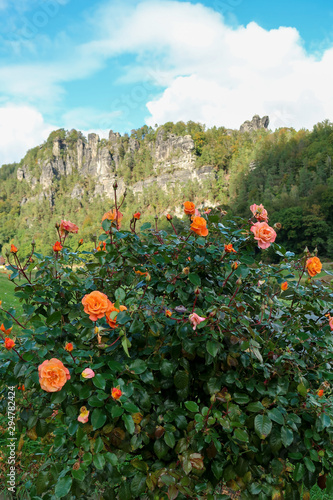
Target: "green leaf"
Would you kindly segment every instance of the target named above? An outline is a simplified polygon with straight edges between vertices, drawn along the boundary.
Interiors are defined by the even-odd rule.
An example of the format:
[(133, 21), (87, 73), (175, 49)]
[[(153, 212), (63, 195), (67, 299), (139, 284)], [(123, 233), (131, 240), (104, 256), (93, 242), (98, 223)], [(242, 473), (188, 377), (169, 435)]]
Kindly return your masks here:
[(72, 477), (68, 476), (60, 478), (56, 485), (55, 490), (55, 496), (58, 498), (62, 498), (68, 494), (72, 485)]
[(163, 360), (160, 366), (160, 370), (162, 375), (167, 378), (169, 378), (172, 374), (175, 368), (173, 363), (167, 360)]
[(104, 401), (100, 400), (97, 396), (98, 395), (93, 395), (88, 399), (89, 403), (90, 406), (95, 407), (101, 407), (105, 405)]
[(307, 395), (307, 390), (304, 384), (302, 383), (300, 383), (299, 385), (298, 383), (297, 390), (301, 396), (306, 397)]
[(243, 429), (236, 429), (234, 432), (234, 437), (238, 440), (245, 442), (249, 442), (249, 437), (247, 431)]
[(147, 229), (150, 229), (151, 227), (151, 223), (147, 222), (143, 224), (142, 224), (140, 228), (141, 231), (143, 231)]
[(82, 458), (82, 465), (86, 467), (87, 467), (91, 464), (92, 460), (92, 454), (89, 452), (85, 452)]
[(293, 431), (290, 429), (284, 426), (281, 429), (281, 436), (282, 442), (285, 447), (287, 447), (291, 445), (293, 441)]
[(194, 273), (190, 273), (188, 276), (189, 281), (196, 286), (200, 286), (201, 285), (201, 281), (199, 276), (198, 275)]
[(257, 415), (255, 418), (254, 422), (255, 430), (260, 439), (265, 439), (270, 433), (272, 429), (272, 423), (268, 416), (264, 415)]
[(129, 413), (131, 413), (131, 414), (139, 412), (140, 410), (136, 405), (130, 402), (127, 402), (122, 405), (124, 409), (125, 410)]
[(37, 489), (37, 493), (40, 497), (45, 491), (47, 491), (49, 483), (48, 474), (48, 472), (40, 471), (35, 481), (36, 491)]
[(124, 350), (128, 357), (130, 357), (129, 351), (128, 350), (128, 346), (129, 348), (130, 344), (129, 340), (125, 337), (123, 337), (122, 342), (122, 346)]
[(51, 402), (55, 404), (59, 404), (59, 403), (63, 402), (67, 395), (67, 391), (65, 387), (60, 391), (52, 394), (51, 398)]
[(116, 418), (120, 416), (124, 413), (124, 409), (122, 407), (118, 406), (113, 406), (111, 410), (111, 414), (113, 418)]
[(305, 468), (303, 463), (297, 463), (295, 467), (293, 476), (295, 481), (299, 482), (303, 477), (305, 473)]
[(124, 301), (126, 297), (126, 294), (124, 290), (125, 289), (119, 288), (115, 291), (115, 296), (116, 300), (120, 302), (120, 303)]
[(238, 404), (246, 404), (248, 403), (250, 399), (248, 395), (247, 394), (239, 393), (234, 393), (233, 397), (234, 401)]
[(311, 459), (308, 457), (304, 457), (303, 461), (304, 461), (306, 467), (309, 471), (310, 472), (315, 472), (315, 466)]
[(94, 453), (98, 453), (104, 449), (104, 444), (102, 439), (100, 438), (102, 437), (99, 437), (95, 440), (94, 445)]
[(164, 441), (163, 439), (156, 439), (154, 443), (154, 451), (156, 455), (159, 459), (162, 459), (168, 452), (170, 448), (167, 445)]
[(268, 417), (272, 420), (281, 425), (284, 425), (285, 422), (282, 413), (276, 408), (273, 409), (267, 412)]
[(265, 408), (260, 401), (256, 401), (258, 402), (249, 403), (246, 408), (249, 412), (258, 413), (265, 409)]
[(101, 470), (104, 468), (105, 464), (105, 458), (103, 454), (95, 454), (93, 458), (93, 463), (96, 468), (96, 469)]
[(104, 389), (105, 388), (105, 384), (106, 382), (102, 374), (96, 374), (92, 379), (94, 386), (100, 389)]
[(136, 374), (140, 374), (144, 373), (147, 369), (147, 365), (144, 360), (136, 359), (136, 360), (132, 362), (129, 366), (129, 369), (135, 373)]
[(137, 472), (131, 482), (130, 489), (131, 487), (131, 491), (135, 498), (140, 498), (141, 495), (145, 492), (146, 488), (146, 475), (141, 474)]
[(164, 435), (164, 439), (167, 445), (171, 448), (173, 448), (175, 445), (175, 437), (173, 432), (166, 432)]
[(191, 412), (199, 412), (199, 407), (196, 402), (191, 401), (187, 401), (184, 403), (186, 408)]
[(79, 481), (83, 481), (85, 477), (85, 471), (81, 469), (77, 469), (79, 470), (72, 470), (72, 474), (73, 478)]
[(93, 427), (94, 431), (95, 430), (100, 428), (105, 424), (107, 417), (103, 410), (96, 408), (97, 409), (93, 410), (91, 418), (91, 423)]
[(62, 312), (60, 311), (56, 311), (53, 313), (47, 318), (46, 323), (49, 326), (54, 326), (59, 323), (62, 317)]
[(118, 463), (118, 457), (113, 453), (108, 452), (105, 454), (105, 458), (111, 465), (116, 466)]
[(176, 388), (179, 389), (183, 389), (189, 386), (189, 376), (187, 372), (185, 371), (178, 371), (174, 376), (174, 383)]
[(105, 231), (109, 231), (111, 227), (111, 220), (107, 219), (106, 219), (102, 221), (102, 227), (104, 230)]
[(219, 343), (215, 341), (207, 341), (206, 346), (207, 351), (212, 357), (216, 357), (217, 354), (220, 348), (220, 343)]
[(125, 426), (127, 430), (130, 434), (134, 434), (135, 429), (135, 425), (133, 419), (131, 415), (124, 414), (122, 417), (122, 419), (124, 422)]

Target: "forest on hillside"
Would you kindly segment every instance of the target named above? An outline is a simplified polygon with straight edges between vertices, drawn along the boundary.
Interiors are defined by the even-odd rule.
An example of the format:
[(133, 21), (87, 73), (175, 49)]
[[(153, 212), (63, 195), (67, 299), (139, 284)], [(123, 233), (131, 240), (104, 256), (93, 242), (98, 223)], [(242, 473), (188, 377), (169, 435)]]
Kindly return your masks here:
[[(118, 177), (124, 180), (129, 189), (122, 211), (125, 215), (123, 227), (128, 228), (133, 211), (141, 211), (143, 221), (152, 221), (156, 214), (160, 217), (159, 228), (169, 230), (164, 214), (171, 213), (186, 200), (191, 200), (199, 207), (207, 207), (207, 203), (213, 205), (213, 211), (227, 210), (229, 215), (250, 216), (249, 207), (252, 203), (263, 204), (268, 211), (270, 224), (281, 223), (282, 227), (278, 235), (278, 243), (297, 253), (302, 252), (306, 246), (312, 251), (316, 248), (322, 257), (333, 258), (333, 176), (332, 168), (333, 148), (333, 124), (327, 120), (314, 126), (312, 131), (282, 128), (272, 132), (264, 129), (243, 133), (220, 127), (207, 128), (201, 124), (193, 122), (167, 123), (155, 129), (145, 126), (126, 134), (119, 139), (119, 150), (120, 162), (117, 169)], [(35, 239), (37, 251), (47, 252), (51, 250), (49, 242), (54, 239), (54, 224), (62, 218), (75, 222), (80, 228), (80, 235), (84, 240), (83, 249), (88, 250), (92, 248), (94, 237), (99, 234), (101, 215), (110, 208), (111, 201), (100, 196), (92, 198), (95, 181), (94, 177), (81, 177), (76, 170), (71, 175), (55, 180), (51, 195), (44, 197), (41, 185), (33, 191), (27, 182), (18, 182), (17, 169), (24, 164), (33, 172), (39, 168), (40, 161), (51, 156), (53, 139), (60, 136), (73, 148), (78, 140), (87, 141), (80, 132), (61, 130), (53, 132), (44, 144), (30, 150), (20, 164), (3, 165), (0, 170), (0, 253), (5, 254), (11, 243), (15, 243), (24, 255), (29, 253), (31, 239)], [(151, 152), (157, 134), (162, 128), (166, 138), (170, 133), (180, 136), (191, 135), (194, 141), (195, 169), (208, 164), (214, 169), (214, 181), (190, 181), (186, 184), (176, 186), (171, 193), (162, 191), (157, 184), (139, 194), (134, 195), (129, 188), (133, 183), (152, 176), (153, 160)], [(73, 198), (69, 196), (75, 185), (82, 189), (82, 196)], [(134, 151), (128, 146), (131, 139), (138, 141), (140, 148)], [(107, 141), (103, 138), (99, 144), (108, 145)], [(28, 204), (21, 200), (31, 197)], [(182, 224), (181, 220), (175, 218), (176, 224)], [(53, 200), (50, 206), (50, 196)]]

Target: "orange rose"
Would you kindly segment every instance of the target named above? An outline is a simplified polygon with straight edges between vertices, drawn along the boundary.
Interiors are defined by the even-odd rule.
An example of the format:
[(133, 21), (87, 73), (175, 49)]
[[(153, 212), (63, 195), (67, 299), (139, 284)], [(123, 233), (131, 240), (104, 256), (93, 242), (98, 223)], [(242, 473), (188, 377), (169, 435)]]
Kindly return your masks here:
[(79, 241), (79, 244), (80, 246), (83, 245), (83, 239), (82, 237)]
[(72, 352), (74, 347), (73, 348), (73, 344), (71, 343), (67, 343), (65, 346), (65, 350), (69, 352)]
[(165, 309), (165, 316), (167, 317), (171, 317), (172, 316), (172, 312), (171, 311), (167, 309), (166, 311)]
[(188, 215), (194, 215), (195, 213), (195, 204), (192, 202), (187, 201), (183, 203), (184, 207), (184, 213)]
[(54, 252), (57, 252), (61, 251), (63, 247), (62, 247), (61, 243), (57, 241), (54, 245), (53, 248)]
[(5, 340), (5, 344), (4, 344), (6, 349), (8, 350), (12, 349), (15, 345), (15, 344), (14, 340), (9, 338), (10, 337), (6, 337)]
[(65, 367), (61, 361), (55, 358), (51, 358), (53, 359), (46, 360), (38, 367), (39, 379), (40, 384), (42, 389), (47, 392), (56, 392), (60, 391), (65, 384), (70, 378), (69, 370)]
[(11, 248), (10, 252), (13, 253), (17, 253), (18, 250), (16, 246), (12, 244), (11, 243)]
[(108, 221), (109, 219), (112, 223), (118, 221), (118, 227), (119, 229), (121, 224), (120, 224), (123, 217), (123, 215), (119, 210), (117, 211), (114, 209), (105, 213), (102, 218), (102, 222), (107, 219)]
[(319, 258), (317, 257), (311, 257), (313, 258), (309, 258), (306, 262), (306, 268), (308, 272), (311, 277), (315, 276), (315, 275), (320, 273), (322, 269), (322, 265)]
[(230, 253), (232, 252), (237, 253), (234, 249), (232, 245), (233, 244), (224, 244), (224, 249), (226, 253)]
[(60, 235), (63, 237), (64, 236), (68, 233), (77, 233), (79, 228), (73, 223), (69, 221), (61, 220), (59, 231), (60, 231)]
[(138, 212), (134, 214), (133, 217), (138, 220), (140, 219), (141, 215), (142, 214)]
[(118, 400), (122, 395), (122, 391), (118, 388), (113, 388), (112, 391), (112, 395), (113, 399)]
[(8, 335), (10, 335), (12, 328), (12, 327), (6, 330), (4, 326), (4, 324), (1, 324), (0, 328), (3, 333), (7, 336)]
[(112, 306), (112, 304), (108, 298), (105, 294), (98, 291), (94, 291), (89, 294), (85, 295), (82, 300), (82, 304), (84, 305), (84, 312), (89, 314), (89, 320), (96, 321), (104, 316), (107, 311), (109, 311)]
[(168, 221), (172, 220), (172, 216), (169, 214), (166, 215), (167, 220), (170, 220)]
[(276, 238), (276, 231), (265, 222), (257, 222), (251, 227), (251, 231), (252, 231), (254, 235), (254, 239), (258, 241), (258, 247), (262, 249), (266, 249), (274, 242)]
[[(99, 245), (98, 245), (96, 250), (99, 251), (106, 251), (106, 243), (104, 240), (103, 242), (99, 242)], [(102, 244), (103, 248), (101, 246)]]
[(288, 286), (288, 284), (286, 280), (285, 282), (281, 284), (281, 290), (283, 291), (287, 290)]
[(206, 226), (206, 221), (205, 219), (201, 217), (195, 216), (190, 227), (190, 229), (200, 236), (204, 236), (204, 237), (208, 235), (208, 230)]
[(122, 305), (121, 304), (119, 309), (118, 309), (113, 306), (115, 305), (111, 303), (111, 307), (110, 310), (107, 311), (106, 316), (106, 320), (110, 327), (113, 329), (119, 326), (116, 323), (117, 314), (112, 320), (111, 316), (111, 313), (115, 311), (118, 313), (121, 311), (123, 311), (127, 310), (127, 307)]
[(324, 391), (325, 390), (321, 389), (319, 390), (318, 391), (318, 396), (319, 398), (323, 397)]

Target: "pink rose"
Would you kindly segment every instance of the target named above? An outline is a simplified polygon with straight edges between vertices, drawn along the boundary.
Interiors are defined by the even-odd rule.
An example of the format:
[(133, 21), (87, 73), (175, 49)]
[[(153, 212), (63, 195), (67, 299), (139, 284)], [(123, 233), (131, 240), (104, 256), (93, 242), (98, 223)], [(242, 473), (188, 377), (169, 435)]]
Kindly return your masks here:
[(196, 313), (192, 313), (191, 315), (190, 313), (189, 319), (193, 326), (193, 330), (196, 330), (196, 326), (206, 319), (206, 318), (198, 316)]
[(263, 221), (267, 222), (268, 220), (268, 215), (266, 210), (263, 206), (262, 204), (258, 205), (254, 204), (250, 206), (250, 209), (251, 211), (258, 221)]
[(254, 239), (258, 241), (258, 247), (262, 249), (267, 249), (275, 240), (277, 235), (276, 234), (275, 230), (271, 227), (265, 222), (257, 222), (251, 227), (251, 231), (252, 231), (254, 235)]
[(61, 220), (60, 227), (60, 234), (62, 237), (66, 235), (66, 231), (68, 233), (78, 233), (78, 226), (77, 226), (73, 223), (69, 221)]
[(79, 422), (84, 423), (88, 422), (89, 415), (90, 411), (85, 407), (81, 407), (80, 410), (80, 414), (78, 418), (77, 419)]
[(83, 370), (82, 374), (81, 374), (83, 378), (87, 378), (89, 379), (94, 377), (95, 375), (94, 371), (92, 369), (88, 368), (84, 369), (86, 370)]

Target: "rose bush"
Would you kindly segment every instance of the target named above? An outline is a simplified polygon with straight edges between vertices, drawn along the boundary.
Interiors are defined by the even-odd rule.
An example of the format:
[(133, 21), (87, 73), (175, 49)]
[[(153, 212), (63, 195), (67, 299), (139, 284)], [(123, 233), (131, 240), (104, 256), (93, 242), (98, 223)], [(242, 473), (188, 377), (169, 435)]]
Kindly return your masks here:
[[(73, 235), (61, 240), (62, 251), (47, 257), (34, 251), (32, 264), (21, 264), (16, 254), (9, 259), (13, 282), (21, 272), (27, 281), (17, 285), (16, 294), (23, 302), (24, 316), (18, 319), (14, 309), (0, 311), (1, 332), (0, 367), (3, 395), (9, 386), (25, 386), (24, 401), (18, 409), (17, 433), (53, 439), (53, 455), (43, 465), (30, 491), (32, 498), (115, 499), (221, 499), (234, 498), (268, 500), (308, 498), (308, 491), (317, 482), (333, 496), (332, 334), (330, 324), (332, 309), (332, 288), (330, 284), (308, 275), (306, 263), (311, 256), (306, 253), (298, 258), (277, 244), (271, 230), (257, 236), (251, 228), (268, 223), (251, 220), (224, 221), (223, 214), (212, 211), (188, 220), (184, 234), (168, 233), (146, 223), (141, 224), (139, 235), (133, 223), (130, 231), (119, 231), (119, 207), (115, 206), (110, 217), (104, 217), (100, 241), (106, 243), (106, 251), (74, 252), (70, 247)], [(273, 265), (259, 263), (261, 241), (275, 250), (281, 261)], [(16, 344), (10, 351), (4, 347), (5, 331)], [(0, 411), (5, 411), (4, 400), (0, 400)], [(29, 273), (36, 270), (34, 280)]]

